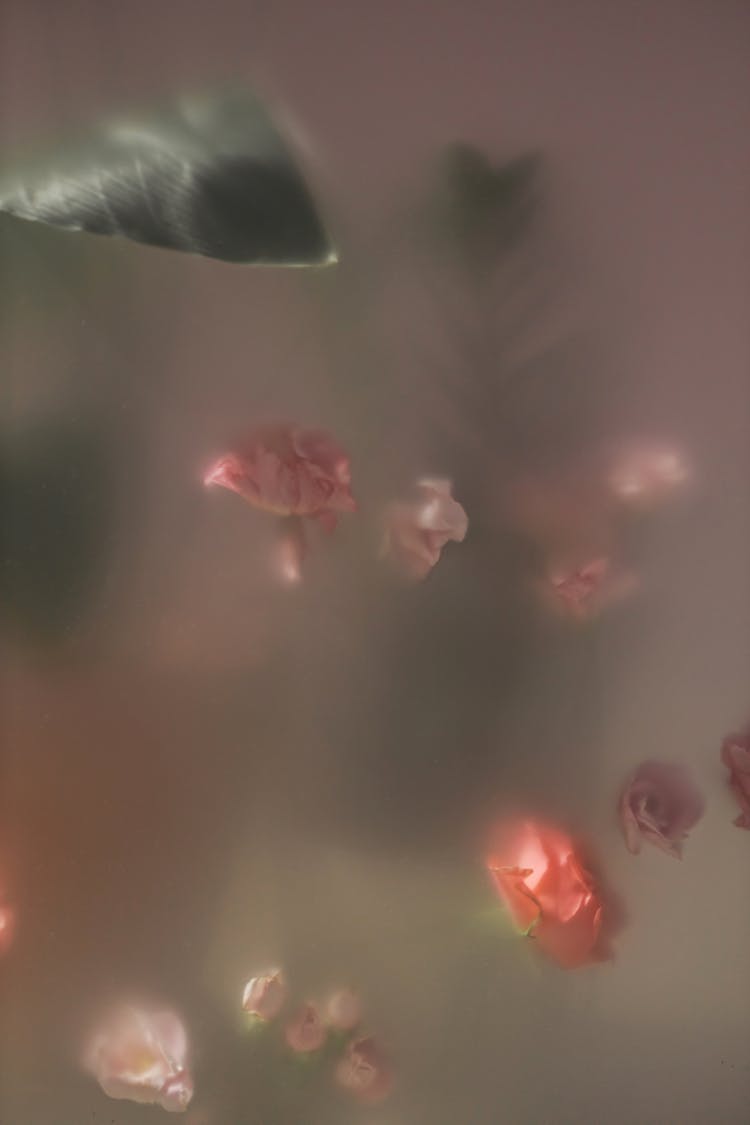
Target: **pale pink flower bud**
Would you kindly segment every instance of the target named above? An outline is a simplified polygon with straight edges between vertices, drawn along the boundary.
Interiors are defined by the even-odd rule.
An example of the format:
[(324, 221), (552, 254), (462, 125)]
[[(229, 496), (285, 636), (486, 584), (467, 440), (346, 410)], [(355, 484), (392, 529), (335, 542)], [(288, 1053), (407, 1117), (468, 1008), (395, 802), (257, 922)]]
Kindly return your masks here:
[(274, 1019), (280, 1012), (285, 1002), (287, 994), (287, 985), (280, 970), (275, 969), (250, 979), (244, 987), (242, 1002), (242, 1008), (247, 1014), (265, 1021)]
[(416, 485), (414, 500), (392, 503), (386, 511), (382, 553), (410, 578), (423, 579), (438, 562), (443, 548), (448, 541), (462, 542), (468, 530), (468, 518), (464, 509), (452, 496), (451, 483), (446, 480), (421, 479)]

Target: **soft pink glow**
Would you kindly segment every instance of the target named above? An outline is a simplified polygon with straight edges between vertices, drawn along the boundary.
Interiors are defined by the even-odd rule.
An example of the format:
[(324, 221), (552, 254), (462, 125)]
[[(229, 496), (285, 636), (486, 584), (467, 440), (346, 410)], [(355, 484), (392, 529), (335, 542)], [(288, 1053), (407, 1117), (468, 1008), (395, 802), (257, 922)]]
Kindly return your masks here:
[(641, 764), (626, 784), (620, 800), (620, 817), (627, 845), (632, 854), (638, 854), (644, 840), (675, 858), (681, 858), (684, 843), (689, 832), (702, 816), (705, 808), (705, 800), (693, 782), (687, 769), (683, 765), (648, 761)]
[(610, 951), (605, 935), (604, 910), (600, 891), (569, 837), (561, 831), (530, 820), (505, 826), (495, 836), (495, 846), (485, 862), (496, 889), (520, 931), (534, 939), (538, 948), (563, 968), (573, 968), (610, 957)]
[(637, 506), (650, 507), (666, 499), (689, 481), (691, 473), (683, 453), (676, 447), (667, 443), (641, 442), (619, 451), (613, 460), (607, 480), (612, 493), (619, 501)]
[(11, 906), (5, 903), (0, 902), (0, 956), (4, 955), (11, 947), (15, 936), (16, 924), (16, 917), (15, 912)]
[(362, 1008), (360, 999), (355, 993), (348, 989), (341, 989), (332, 994), (328, 1000), (326, 1007), (326, 1014), (329, 1025), (333, 1028), (340, 1031), (351, 1031), (360, 1023), (362, 1016)]
[(255, 427), (245, 439), (211, 466), (204, 477), (204, 485), (218, 485), (236, 492), (252, 505), (264, 511), (283, 516), (307, 516), (317, 518), (329, 531), (334, 526), (340, 513), (356, 511), (356, 505), (350, 490), (351, 477), (349, 458), (332, 436), (321, 430), (308, 430), (295, 425), (277, 423)]
[(277, 576), (284, 583), (288, 585), (298, 585), (302, 578), (302, 567), (307, 551), (307, 543), (301, 520), (295, 517), (291, 517), (282, 521), (274, 551), (274, 559)]
[(393, 1078), (391, 1069), (375, 1040), (369, 1036), (353, 1040), (347, 1047), (335, 1070), (335, 1082), (363, 1104), (375, 1104), (385, 1099), (392, 1090)]
[(193, 1096), (192, 1078), (187, 1068), (187, 1036), (180, 1018), (171, 1011), (152, 1011), (126, 1004), (111, 1011), (92, 1036), (85, 1050), (83, 1065), (96, 1079), (104, 1092), (111, 1098), (129, 1100), (143, 1104), (155, 1104), (170, 1112), (183, 1112)]
[(529, 474), (511, 482), (504, 491), (504, 505), (506, 516), (513, 527), (546, 553), (574, 552), (592, 557), (610, 548), (612, 540), (612, 502), (600, 480), (600, 471), (597, 462), (589, 458), (563, 468), (553, 476)]
[(438, 562), (443, 548), (449, 541), (463, 542), (468, 529), (468, 520), (465, 510), (453, 497), (451, 482), (444, 480), (422, 479), (416, 484), (414, 500), (390, 504), (385, 515), (385, 531), (382, 550), (406, 575), (414, 579), (423, 579)]
[(285, 1031), (285, 1038), (288, 1045), (292, 1050), (298, 1053), (306, 1053), (318, 1050), (323, 1046), (327, 1036), (327, 1030), (322, 1021), (317, 1009), (313, 1004), (307, 1003), (300, 1008), (287, 1025)]
[(286, 983), (280, 970), (274, 969), (250, 979), (244, 987), (242, 1002), (242, 1008), (249, 1015), (265, 1021), (274, 1019), (280, 1012), (286, 1000), (288, 990)]
[(739, 805), (741, 811), (734, 821), (735, 826), (745, 829), (750, 829), (750, 732), (743, 732), (729, 735), (724, 739), (721, 750), (721, 760), (730, 772), (730, 786)]

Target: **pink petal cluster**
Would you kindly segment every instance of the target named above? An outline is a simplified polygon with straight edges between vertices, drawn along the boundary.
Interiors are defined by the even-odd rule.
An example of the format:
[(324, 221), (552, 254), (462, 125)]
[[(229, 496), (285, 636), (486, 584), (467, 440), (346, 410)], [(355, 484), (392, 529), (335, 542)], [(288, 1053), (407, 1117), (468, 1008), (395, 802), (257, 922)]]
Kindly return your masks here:
[(339, 1087), (353, 1095), (361, 1104), (371, 1105), (380, 1102), (388, 1096), (393, 1086), (393, 1075), (390, 1065), (373, 1037), (367, 1036), (353, 1040), (348, 1044), (342, 1057), (337, 1064), (335, 1072), (335, 1080)]
[(684, 843), (690, 831), (702, 816), (705, 808), (705, 799), (692, 780), (689, 771), (681, 764), (645, 761), (638, 767), (625, 785), (620, 801), (620, 816), (627, 846), (634, 855), (639, 853), (643, 841), (650, 843), (675, 858), (681, 858)]
[(186, 1032), (178, 1016), (170, 1011), (150, 1010), (124, 1004), (114, 1009), (94, 1032), (85, 1050), (84, 1066), (95, 1078), (105, 1093), (112, 1098), (157, 1105), (170, 1112), (183, 1112), (193, 1097), (193, 1082), (186, 1063), (188, 1047)]
[(286, 983), (280, 970), (274, 969), (249, 979), (244, 988), (242, 1002), (242, 1008), (248, 1015), (263, 1021), (273, 1020), (280, 1012), (285, 1003), (288, 991)]
[(319, 1050), (325, 1042), (328, 1033), (325, 1025), (316, 1006), (310, 1003), (305, 1003), (296, 1012), (285, 1028), (285, 1038), (288, 1046), (296, 1053), (307, 1053)]
[(730, 786), (739, 805), (740, 812), (733, 823), (738, 827), (750, 830), (750, 732), (731, 734), (724, 739), (721, 750), (721, 760), (730, 772)]
[(389, 505), (385, 515), (385, 531), (382, 550), (405, 574), (414, 579), (424, 579), (439, 560), (442, 550), (449, 541), (463, 542), (468, 529), (468, 520), (465, 510), (452, 496), (452, 484), (446, 480), (423, 479), (417, 482), (414, 499)]
[(285, 423), (274, 423), (255, 427), (243, 441), (213, 464), (204, 477), (205, 485), (219, 485), (235, 492), (256, 508), (281, 516), (304, 516), (316, 518), (328, 531), (335, 527), (339, 514), (357, 510), (350, 489), (351, 478), (349, 457), (330, 434), (322, 430), (308, 429)]

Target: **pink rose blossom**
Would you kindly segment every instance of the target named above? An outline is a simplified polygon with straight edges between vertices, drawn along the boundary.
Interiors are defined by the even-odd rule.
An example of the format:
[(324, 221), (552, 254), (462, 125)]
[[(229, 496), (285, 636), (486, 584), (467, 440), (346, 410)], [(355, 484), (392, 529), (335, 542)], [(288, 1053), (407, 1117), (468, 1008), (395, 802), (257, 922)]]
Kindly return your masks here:
[(307, 1003), (300, 1008), (287, 1025), (285, 1031), (285, 1038), (288, 1045), (292, 1050), (298, 1053), (306, 1053), (316, 1051), (322, 1047), (327, 1037), (327, 1030), (322, 1021), (317, 1009), (313, 1004)]
[(274, 969), (250, 979), (244, 987), (242, 1002), (242, 1008), (248, 1014), (261, 1020), (266, 1021), (274, 1019), (280, 1012), (286, 1000), (287, 994), (287, 986), (280, 970)]
[(724, 739), (721, 750), (721, 757), (723, 764), (730, 770), (730, 786), (736, 798), (741, 811), (734, 821), (735, 826), (750, 830), (750, 732), (744, 732), (730, 735)]
[(633, 854), (638, 854), (644, 840), (675, 858), (681, 858), (684, 842), (690, 830), (702, 817), (706, 805), (703, 796), (692, 781), (689, 771), (680, 764), (646, 761), (639, 766), (626, 784), (620, 800), (620, 813), (623, 830), (628, 848)]
[(84, 1067), (95, 1077), (105, 1094), (116, 1099), (125, 1099), (144, 1104), (155, 1104), (170, 1112), (183, 1112), (193, 1096), (193, 1082), (186, 1065), (187, 1041), (185, 1029), (179, 1018), (171, 1011), (152, 1011), (131, 1006), (122, 1006), (113, 1010), (92, 1036), (84, 1054)]
[(380, 1102), (388, 1096), (393, 1086), (393, 1077), (391, 1069), (374, 1038), (367, 1036), (352, 1041), (347, 1046), (335, 1069), (335, 1081), (342, 1088), (354, 1096), (361, 1104), (374, 1104)]
[(325, 1009), (329, 1025), (338, 1031), (351, 1031), (361, 1022), (362, 1009), (359, 997), (349, 989), (341, 989), (330, 996)]
[(423, 479), (417, 482), (414, 500), (391, 504), (386, 511), (385, 532), (382, 551), (409, 576), (415, 579), (423, 579), (438, 562), (443, 548), (448, 541), (463, 542), (468, 529), (468, 520), (465, 510), (452, 496), (451, 482), (444, 480)]
[(356, 511), (356, 505), (350, 490), (351, 479), (349, 457), (327, 432), (281, 423), (257, 426), (243, 441), (213, 464), (204, 477), (204, 483), (208, 486), (216, 484), (236, 492), (256, 508), (281, 516), (306, 516), (315, 518), (328, 530), (334, 530), (339, 513)]

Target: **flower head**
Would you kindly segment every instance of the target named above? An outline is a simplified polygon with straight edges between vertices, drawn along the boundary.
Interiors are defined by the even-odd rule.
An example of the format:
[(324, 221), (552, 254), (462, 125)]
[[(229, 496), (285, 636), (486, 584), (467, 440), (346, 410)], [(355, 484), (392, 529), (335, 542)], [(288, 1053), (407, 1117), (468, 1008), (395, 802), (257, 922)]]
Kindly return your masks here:
[(272, 1020), (279, 1014), (286, 1000), (287, 992), (287, 986), (280, 969), (274, 969), (251, 978), (244, 987), (242, 1002), (242, 1008), (249, 1015), (264, 1021)]
[(451, 483), (445, 480), (423, 479), (416, 484), (414, 499), (391, 504), (386, 511), (382, 552), (408, 576), (415, 579), (423, 579), (438, 562), (443, 548), (449, 541), (462, 542), (468, 530), (468, 519), (464, 508), (453, 498)]
[(336, 1083), (363, 1104), (375, 1104), (385, 1099), (391, 1091), (393, 1084), (393, 1076), (390, 1066), (373, 1037), (368, 1036), (355, 1039), (348, 1044), (342, 1057), (336, 1066), (335, 1075)]
[(144, 1104), (155, 1104), (170, 1112), (184, 1112), (193, 1097), (193, 1081), (186, 1064), (187, 1038), (184, 1027), (177, 1015), (170, 1011), (154, 1011), (127, 1005), (114, 1009), (95, 1031), (85, 1049), (83, 1065), (96, 1079), (104, 1092), (114, 1099), (125, 1099)]
[(680, 764), (646, 761), (639, 766), (625, 785), (620, 801), (620, 817), (627, 845), (632, 854), (638, 853), (644, 840), (676, 858), (681, 858), (684, 842), (690, 830), (704, 814), (705, 800), (693, 782), (687, 769)]
[(721, 759), (730, 772), (730, 786), (740, 807), (740, 812), (733, 823), (737, 826), (746, 829), (750, 829), (750, 731), (741, 733), (731, 734), (724, 739), (721, 750)]

